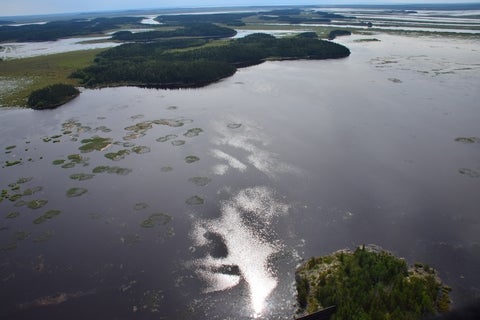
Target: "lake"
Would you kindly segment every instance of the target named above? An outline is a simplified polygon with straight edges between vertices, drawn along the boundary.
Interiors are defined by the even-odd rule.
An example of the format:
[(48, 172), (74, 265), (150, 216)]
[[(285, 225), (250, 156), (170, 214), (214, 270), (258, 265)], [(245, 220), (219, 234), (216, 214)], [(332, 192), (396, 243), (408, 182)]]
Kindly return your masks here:
[(305, 259), (364, 244), (376, 244), (406, 259), (408, 263), (423, 262), (435, 267), (444, 281), (451, 286), (455, 306), (460, 306), (480, 295), (480, 196), (480, 132), (479, 128), (480, 42), (478, 38), (416, 37), (378, 34), (337, 38), (353, 51), (349, 58), (337, 60), (269, 62), (239, 70), (234, 76), (201, 89), (161, 90), (127, 87), (86, 90), (76, 99), (58, 109), (47, 111), (0, 109), (1, 161), (0, 274), (1, 319), (86, 319), (292, 319), (295, 312), (294, 268)]

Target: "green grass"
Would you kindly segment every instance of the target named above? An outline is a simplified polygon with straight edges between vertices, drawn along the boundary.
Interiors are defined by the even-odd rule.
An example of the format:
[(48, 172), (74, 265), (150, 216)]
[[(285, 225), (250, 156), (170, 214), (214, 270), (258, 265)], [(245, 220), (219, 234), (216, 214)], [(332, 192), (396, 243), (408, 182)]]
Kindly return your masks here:
[(79, 85), (78, 80), (69, 78), (70, 74), (74, 71), (84, 68), (90, 65), (97, 54), (107, 49), (94, 49), (56, 54), (12, 60), (0, 61), (0, 80), (14, 81), (20, 83), (4, 93), (0, 87), (0, 106), (5, 107), (26, 107), (28, 97), (32, 91), (57, 83), (71, 84), (77, 86)]

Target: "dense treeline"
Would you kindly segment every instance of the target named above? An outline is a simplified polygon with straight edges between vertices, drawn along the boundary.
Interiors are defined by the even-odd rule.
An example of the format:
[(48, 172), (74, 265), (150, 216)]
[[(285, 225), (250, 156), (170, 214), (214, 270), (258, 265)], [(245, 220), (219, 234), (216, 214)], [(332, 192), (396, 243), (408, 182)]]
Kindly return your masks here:
[(306, 37), (302, 34), (296, 37), (282, 38), (276, 38), (272, 35), (257, 33), (232, 41), (228, 45), (222, 46), (203, 47), (195, 50), (171, 53), (167, 53), (163, 56), (171, 59), (192, 60), (199, 59), (203, 59), (228, 62), (236, 65), (243, 66), (251, 64), (255, 64), (269, 58), (276, 59), (323, 59), (347, 57), (351, 52), (346, 47), (330, 42), (312, 38), (310, 33)]
[(351, 32), (347, 30), (343, 30), (337, 29), (339, 30), (334, 30), (330, 31), (330, 32), (328, 36), (329, 40), (333, 40), (334, 39), (338, 36), (347, 36), (351, 35)]
[(262, 12), (259, 18), (262, 20), (279, 22), (283, 22), (292, 24), (309, 23), (329, 23), (333, 19), (347, 19), (349, 18), (342, 15), (327, 12), (317, 11), (305, 11), (298, 9), (282, 9), (280, 10), (274, 10), (267, 12)]
[(133, 33), (129, 31), (121, 31), (114, 34), (112, 38), (116, 40), (127, 41), (152, 41), (158, 39), (178, 37), (191, 37), (216, 38), (221, 38), (232, 37), (236, 34), (235, 30), (226, 27), (222, 27), (211, 23), (190, 23), (173, 30), (155, 31)]
[(350, 52), (346, 47), (333, 43), (313, 38), (311, 34), (289, 38), (278, 39), (270, 35), (262, 34), (254, 34), (243, 38), (229, 41), (224, 44), (197, 47), (181, 50), (176, 50), (180, 47), (184, 48), (189, 45), (194, 46), (199, 44), (198, 40), (192, 39), (163, 41), (145, 44), (127, 44), (109, 49), (98, 56), (95, 60), (95, 64), (85, 69), (76, 72), (72, 76), (80, 79), (85, 86), (124, 85), (140, 85), (160, 87), (192, 87), (205, 85), (235, 73), (237, 67), (256, 64), (268, 59), (318, 59), (339, 58), (348, 56)]
[(448, 312), (450, 300), (448, 296), (449, 288), (442, 285), (434, 270), (427, 266), (417, 264), (414, 270), (409, 271), (404, 260), (396, 258), (387, 252), (375, 252), (367, 250), (363, 247), (356, 250), (352, 253), (342, 252), (334, 255), (318, 258), (313, 258), (298, 270), (297, 277), (298, 301), (301, 309), (313, 312), (319, 308), (333, 305), (337, 305), (336, 320), (345, 319), (422, 319), (426, 316), (441, 312)]
[(54, 84), (38, 90), (32, 92), (28, 99), (28, 106), (34, 109), (40, 110), (43, 109), (51, 109), (59, 106), (71, 100), (79, 95), (79, 90), (74, 87), (75, 86), (64, 84)]
[(98, 18), (90, 20), (74, 20), (54, 21), (43, 24), (35, 24), (16, 26), (0, 26), (0, 42), (7, 41), (25, 42), (32, 41), (53, 41), (62, 38), (76, 36), (87, 35), (104, 32), (104, 31), (118, 28), (122, 25), (129, 24), (140, 24), (142, 17), (116, 17), (114, 18)]
[(158, 16), (155, 20), (162, 23), (173, 24), (198, 23), (218, 23), (225, 24), (231, 26), (242, 26), (246, 24), (242, 20), (243, 18), (255, 15), (257, 13), (219, 13), (217, 14), (190, 14), (168, 15), (164, 15)]

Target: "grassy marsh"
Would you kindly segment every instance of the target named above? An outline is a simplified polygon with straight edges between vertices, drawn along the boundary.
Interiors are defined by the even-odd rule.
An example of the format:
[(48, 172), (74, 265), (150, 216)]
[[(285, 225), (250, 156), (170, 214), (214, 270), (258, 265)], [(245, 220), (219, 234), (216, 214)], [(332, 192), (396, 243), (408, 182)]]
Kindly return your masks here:
[(0, 88), (0, 106), (12, 107), (13, 106), (26, 107), (29, 94), (33, 91), (56, 83), (63, 83), (75, 85), (79, 85), (77, 80), (69, 77), (72, 72), (86, 67), (92, 63), (96, 55), (106, 49), (93, 49), (89, 50), (78, 51), (56, 54), (27, 58), (0, 61), (0, 79), (4, 78), (17, 83), (9, 86), (9, 90), (5, 92)]

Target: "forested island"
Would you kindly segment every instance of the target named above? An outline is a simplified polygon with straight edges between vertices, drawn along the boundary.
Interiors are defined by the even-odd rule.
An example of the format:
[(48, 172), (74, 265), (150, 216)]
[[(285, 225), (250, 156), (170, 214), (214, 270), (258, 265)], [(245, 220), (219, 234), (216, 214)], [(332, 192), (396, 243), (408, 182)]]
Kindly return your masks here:
[(92, 65), (71, 75), (79, 80), (85, 87), (95, 87), (125, 85), (133, 85), (163, 88), (196, 87), (206, 85), (232, 75), (236, 72), (237, 68), (255, 65), (267, 60), (298, 59), (326, 59), (341, 58), (349, 56), (350, 52), (348, 48), (338, 44), (318, 39), (315, 34), (310, 32), (293, 37), (277, 38), (271, 35), (258, 33), (238, 39), (233, 39), (211, 45), (204, 46), (206, 40), (196, 39), (176, 39), (147, 43), (125, 44), (108, 50), (99, 54)]
[(38, 90), (33, 91), (30, 95), (28, 101), (28, 106), (33, 109), (39, 110), (46, 109), (52, 109), (57, 107), (73, 99), (79, 95), (79, 90), (72, 85), (62, 84), (54, 84)]
[(298, 268), (296, 274), (297, 297), (299, 308), (299, 313), (312, 313), (330, 306), (336, 306), (337, 310), (334, 319), (423, 319), (428, 316), (448, 312), (450, 307), (449, 288), (442, 283), (435, 270), (427, 265), (417, 263), (409, 268), (404, 260), (395, 257), (390, 253), (374, 247), (361, 246), (354, 251), (342, 250), (329, 255), (310, 259)]

